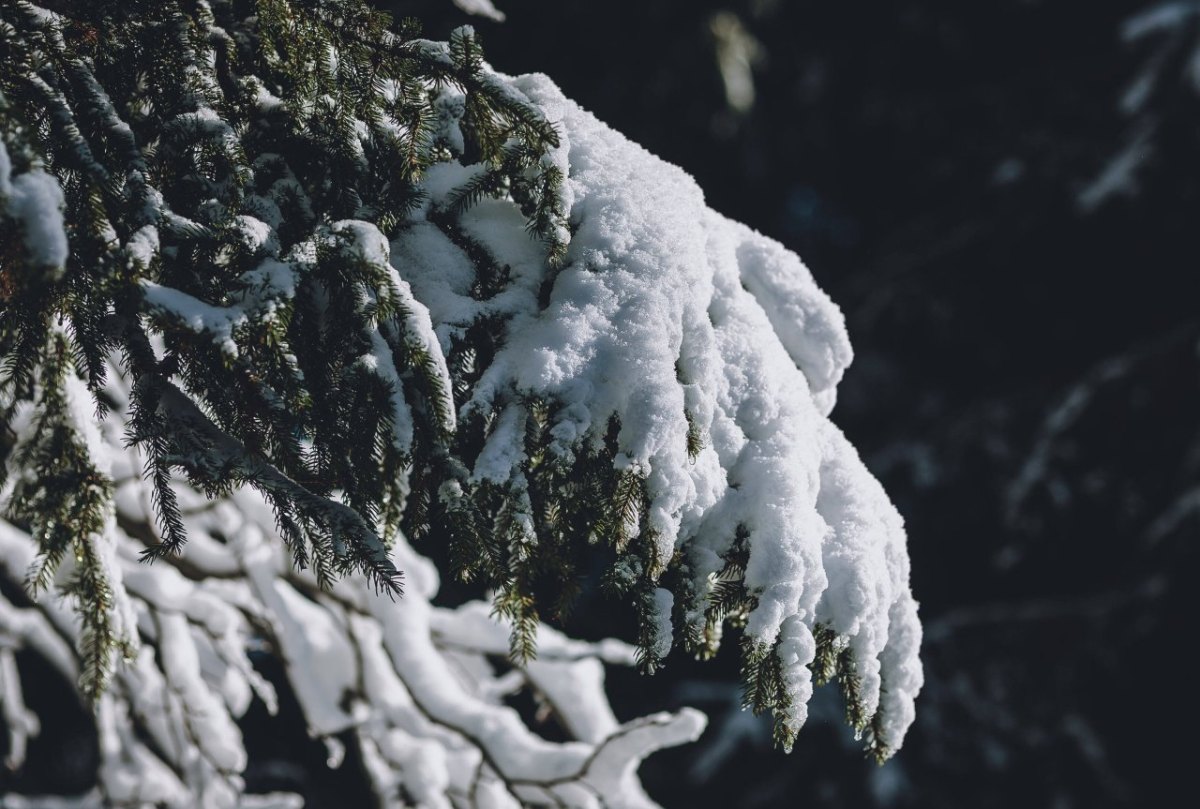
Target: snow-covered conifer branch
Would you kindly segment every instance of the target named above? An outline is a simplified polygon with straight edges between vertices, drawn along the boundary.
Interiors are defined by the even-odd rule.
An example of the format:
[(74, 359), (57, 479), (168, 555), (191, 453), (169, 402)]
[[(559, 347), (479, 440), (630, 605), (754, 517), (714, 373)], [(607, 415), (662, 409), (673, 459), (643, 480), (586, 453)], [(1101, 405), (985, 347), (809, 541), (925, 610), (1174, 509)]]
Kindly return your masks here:
[[(221, 0), (92, 3), (70, 19), (26, 2), (0, 8), (1, 88), (28, 129), (24, 148), (41, 155), (63, 189), (70, 247), (61, 266), (47, 273), (17, 212), (4, 219), (16, 236), (0, 331), (8, 403), (4, 425), (15, 433), (41, 391), (84, 386), (142, 455), (157, 526), (147, 552), (184, 571), (199, 551), (176, 555), (199, 532), (171, 472), (182, 469), (194, 489), (220, 502), (260, 493), (272, 518), (250, 522), (289, 546), (297, 578), (321, 586), (306, 598), (344, 610), (328, 632), (346, 645), (360, 613), (376, 621), (382, 644), (425, 643), (420, 596), (399, 603), (369, 598), (363, 580), (395, 594), (406, 536), (461, 578), (493, 593), (493, 608), (510, 626), (509, 654), (531, 677), (553, 644), (542, 619), (563, 617), (598, 564), (605, 590), (637, 615), (636, 659), (645, 672), (658, 669), (675, 646), (700, 656), (713, 655), (727, 626), (741, 627), (748, 706), (775, 712), (777, 740), (787, 748), (804, 721), (814, 680), (839, 679), (850, 720), (879, 759), (901, 746), (921, 683), (920, 639), (901, 518), (829, 416), (851, 352), (841, 315), (793, 253), (709, 209), (694, 181), (607, 128), (539, 76), (510, 78), (491, 72), (469, 27), (436, 44), (354, 0)], [(140, 596), (129, 569), (108, 564), (109, 577), (74, 589), (86, 611)], [(45, 488), (59, 467), (3, 446), (17, 480)], [(112, 497), (98, 484), (89, 522), (70, 515), (72, 542), (95, 535)], [(17, 516), (52, 556), (54, 516), (41, 507)], [(86, 436), (97, 427), (79, 407), (52, 419), (60, 434)], [(269, 605), (282, 597), (245, 567), (253, 600)], [(99, 451), (79, 439), (73, 470), (99, 468)], [(638, 730), (616, 748), (637, 757), (655, 733)], [(124, 648), (120, 633), (100, 628), (98, 654)], [(506, 782), (522, 779), (494, 761), (483, 768)], [(594, 757), (599, 771), (615, 771), (608, 751)], [(235, 773), (236, 755), (213, 772)]]
[[(409, 586), (402, 602), (378, 597), (360, 574), (323, 588), (312, 573), (296, 571), (281, 552), (271, 511), (264, 499), (245, 489), (213, 501), (185, 487), (178, 492), (190, 550), (150, 566), (138, 561), (147, 541), (155, 541), (154, 509), (134, 451), (123, 449), (119, 426), (108, 420), (94, 448), (116, 481), (111, 560), (140, 640), (98, 700), (96, 720), (101, 755), (94, 789), (79, 806), (300, 806), (296, 795), (243, 795), (247, 755), (237, 723), (256, 698), (275, 712), (280, 685), (295, 693), (311, 735), (326, 740), (333, 750), (350, 733), (380, 806), (573, 805), (651, 806), (636, 780), (636, 764), (653, 750), (695, 739), (705, 724), (696, 711), (648, 716), (621, 726), (613, 716), (604, 693), (604, 664), (633, 665), (634, 649), (615, 641), (592, 644), (570, 640), (548, 627), (541, 630), (541, 656), (523, 670), (507, 664), (509, 628), (490, 617), (488, 605), (474, 601), (452, 610), (431, 605), (439, 581), (434, 567), (399, 538), (390, 553), (409, 573)], [(63, 677), (62, 686), (70, 689), (86, 656), (87, 619), (53, 598), (30, 602), (0, 598), (0, 691), (11, 766), (20, 766), (26, 740), (38, 734), (38, 723), (22, 703), (21, 675), (11, 655), (18, 651), (40, 656)], [(18, 584), (39, 552), (35, 539), (9, 522), (0, 522), (0, 576)], [(503, 702), (517, 689), (531, 691), (571, 740), (554, 744), (543, 739)], [(252, 665), (251, 650), (264, 649), (281, 659), (286, 680), (268, 682)]]

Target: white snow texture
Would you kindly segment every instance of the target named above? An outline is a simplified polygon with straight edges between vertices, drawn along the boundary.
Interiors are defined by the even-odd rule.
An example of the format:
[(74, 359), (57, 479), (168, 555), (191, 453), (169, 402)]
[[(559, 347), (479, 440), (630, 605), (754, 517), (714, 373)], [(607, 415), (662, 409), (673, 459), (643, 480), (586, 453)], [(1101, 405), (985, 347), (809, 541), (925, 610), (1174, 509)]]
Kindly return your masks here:
[[(510, 81), (558, 126), (563, 144), (551, 157), (568, 177), (564, 194), (573, 233), (565, 265), (554, 279), (548, 307), (540, 310), (536, 298), (547, 272), (543, 249), (520, 233), (521, 214), (510, 201), (486, 200), (463, 214), (461, 228), (511, 270), (512, 286), (483, 302), (471, 297), (472, 261), (434, 225), (417, 218), (392, 241), (392, 262), (428, 309), (444, 349), (483, 313), (508, 317), (507, 339), (462, 409), (503, 413), (474, 470), (475, 478), (501, 483), (519, 474), (523, 457), (516, 411), (524, 395), (546, 396), (564, 405), (552, 432), (567, 456), (577, 441), (600, 442), (611, 414), (621, 419), (619, 460), (645, 474), (651, 503), (648, 516), (663, 559), (684, 550), (698, 593), (708, 594), (740, 527), (749, 531), (750, 553), (746, 583), (759, 598), (745, 631), (755, 640), (779, 646), (794, 706), (787, 724), (797, 728), (805, 719), (816, 626), (829, 627), (849, 646), (867, 716), (878, 713), (880, 742), (897, 750), (913, 717), (913, 701), (922, 684), (916, 604), (909, 590), (909, 567), (902, 518), (830, 417), (839, 381), (853, 357), (841, 314), (797, 257), (777, 243), (708, 209), (693, 179), (616, 133), (569, 100), (544, 76), (523, 76)], [(430, 207), (443, 204), (468, 171), (448, 163), (429, 172)], [(709, 439), (697, 459), (688, 459), (686, 413)], [(687, 618), (703, 624), (702, 612)]]
[(63, 195), (60, 186), (50, 175), (38, 168), (13, 176), (11, 159), (4, 144), (0, 141), (0, 203), (6, 215), (19, 226), (30, 262), (39, 269), (50, 270), (52, 277), (61, 271), (67, 260), (67, 243), (63, 221)]
[[(399, 538), (393, 560), (408, 573), (404, 599), (382, 597), (360, 576), (342, 580), (330, 591), (323, 591), (311, 574), (297, 572), (275, 534), (272, 510), (257, 494), (243, 489), (227, 500), (211, 501), (180, 486), (189, 537), (187, 557), (148, 565), (138, 561), (142, 532), (153, 532), (154, 512), (136, 453), (123, 447), (120, 425), (111, 419), (101, 424), (101, 458), (119, 484), (108, 538), (143, 641), (137, 656), (118, 668), (109, 690), (98, 702), (96, 717), (101, 758), (96, 789), (72, 798), (0, 796), (0, 806), (119, 806), (299, 808), (303, 801), (293, 794), (243, 795), (246, 753), (237, 723), (257, 697), (273, 714), (279, 705), (275, 688), (251, 665), (251, 650), (267, 647), (280, 658), (312, 736), (327, 741), (331, 766), (340, 766), (338, 733), (353, 733), (380, 807), (601, 806), (653, 807), (637, 780), (636, 769), (643, 757), (662, 747), (695, 740), (705, 727), (704, 715), (689, 709), (617, 723), (604, 694), (604, 664), (633, 665), (633, 648), (616, 641), (581, 643), (543, 626), (539, 658), (522, 671), (504, 666), (510, 627), (490, 617), (490, 606), (475, 601), (451, 610), (430, 604), (438, 588), (437, 571)], [(9, 766), (18, 767), (41, 723), (26, 706), (12, 651), (26, 648), (42, 657), (70, 683), (78, 678), (79, 618), (68, 602), (50, 597), (25, 608), (0, 595), (0, 708), (9, 736)], [(534, 691), (574, 740), (555, 744), (542, 739), (502, 700), (522, 688)], [(19, 583), (34, 560), (38, 549), (29, 535), (0, 519), (0, 575)]]
[[(852, 353), (841, 314), (793, 252), (708, 208), (695, 181), (599, 122), (539, 75), (502, 80), (556, 123), (562, 145), (546, 158), (566, 176), (561, 201), (572, 230), (566, 260), (552, 277), (544, 245), (526, 236), (521, 210), (508, 199), (485, 199), (461, 215), (461, 230), (509, 269), (510, 284), (486, 300), (472, 297), (473, 261), (430, 219), (474, 171), (451, 162), (435, 165), (426, 176), (427, 204), (385, 240), (366, 222), (331, 225), (377, 260), (390, 260), (420, 322), (419, 341), (432, 350), (443, 374), (451, 342), (485, 314), (505, 323), (502, 346), (457, 414), (501, 413), (471, 476), (501, 484), (522, 473), (521, 408), (530, 395), (555, 401), (554, 449), (567, 458), (582, 445), (600, 446), (611, 416), (620, 418), (618, 463), (645, 476), (649, 525), (662, 559), (681, 558), (699, 601), (681, 606), (667, 589), (656, 591), (659, 654), (684, 630), (671, 617), (704, 626), (703, 604), (740, 530), (749, 540), (745, 584), (757, 600), (744, 631), (779, 656), (792, 704), (784, 724), (797, 729), (806, 719), (818, 627), (836, 632), (854, 665), (862, 703), (886, 749), (900, 748), (921, 686), (920, 637), (902, 519), (829, 415)], [(314, 736), (354, 732), (378, 794), (399, 807), (398, 785), (420, 806), (551, 804), (633, 806), (649, 804), (636, 779), (636, 765), (650, 750), (696, 738), (705, 723), (698, 713), (659, 714), (618, 726), (603, 695), (600, 661), (629, 662), (627, 646), (576, 644), (543, 627), (537, 660), (525, 670), (498, 676), (491, 662), (506, 652), (507, 628), (489, 620), (482, 604), (449, 611), (431, 605), (438, 577), (400, 538), (393, 552), (407, 575), (407, 594), (398, 603), (378, 596), (357, 576), (322, 593), (310, 576), (292, 571), (275, 535), (271, 510), (247, 491), (228, 501), (187, 503), (189, 546), (180, 563), (137, 564), (140, 541), (113, 524), (113, 540), (144, 644), (100, 703), (101, 783), (93, 805), (107, 802), (216, 807), (297, 805), (293, 796), (240, 797), (245, 755), (236, 721), (255, 695), (273, 707), (274, 691), (249, 664), (246, 648), (263, 631), (280, 657)], [(57, 185), (39, 171), (11, 177), (7, 153), (0, 153), (0, 199), (23, 230), (35, 262), (61, 268), (66, 256)], [(68, 678), (76, 677), (78, 618), (52, 597), (27, 609), (0, 598), (0, 639), (38, 651)], [(248, 295), (245, 307), (218, 310), (147, 284), (149, 306), (184, 313), (236, 353), (231, 335), (245, 317), (259, 317), (291, 283), (264, 265), (261, 294)], [(153, 512), (137, 459), (121, 448), (119, 417), (100, 425), (118, 489), (118, 525), (154, 526)], [(576, 741), (555, 745), (539, 739), (500, 701), (514, 687), (531, 687), (551, 703)], [(0, 698), (15, 751), (37, 727), (22, 704), (7, 643), (0, 643)], [(0, 521), (0, 568), (19, 582), (36, 552), (28, 535)], [(274, 224), (247, 223), (247, 237), (269, 242)], [(696, 458), (687, 454), (690, 428), (707, 438)], [(404, 403), (397, 402), (397, 420), (412, 425)], [(551, 280), (548, 305), (538, 297)]]

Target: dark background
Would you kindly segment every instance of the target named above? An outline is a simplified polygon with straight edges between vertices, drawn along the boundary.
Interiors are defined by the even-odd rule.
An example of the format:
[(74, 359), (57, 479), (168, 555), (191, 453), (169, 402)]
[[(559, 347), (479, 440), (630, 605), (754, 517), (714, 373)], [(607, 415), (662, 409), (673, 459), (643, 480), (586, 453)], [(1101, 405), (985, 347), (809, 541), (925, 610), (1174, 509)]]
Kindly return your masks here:
[[(389, 4), (422, 15), (430, 38), (445, 38), (456, 23), (473, 22), (493, 66), (506, 73), (543, 72), (598, 117), (696, 177), (712, 206), (795, 248), (845, 313), (856, 354), (834, 415), (891, 494), (908, 523), (915, 592), (922, 605), (927, 683), (905, 748), (882, 769), (866, 761), (837, 720), (837, 697), (824, 693), (790, 757), (770, 749), (768, 724), (738, 711), (734, 654), (702, 666), (677, 655), (659, 676), (611, 675), (618, 715), (693, 703), (711, 714), (710, 728), (699, 744), (654, 755), (640, 770), (650, 793), (670, 807), (1083, 807), (1176, 805), (1196, 746), (1191, 644), (1200, 484), (1200, 364), (1198, 356), (1200, 105), (1189, 63), (1199, 43), (1194, 17), (1135, 41), (1121, 37), (1124, 24), (1159, 3), (1011, 0), (873, 2), (786, 0), (496, 0), (509, 19), (499, 24), (446, 11), (446, 0)], [(729, 13), (757, 44), (753, 105), (738, 112), (725, 95), (712, 19)], [(1130, 154), (1141, 162), (1128, 188), (1088, 207), (1085, 191), (1114, 161)], [(1136, 108), (1122, 109), (1123, 94), (1141, 76), (1151, 77), (1153, 90)], [(602, 625), (567, 627), (586, 635)]]

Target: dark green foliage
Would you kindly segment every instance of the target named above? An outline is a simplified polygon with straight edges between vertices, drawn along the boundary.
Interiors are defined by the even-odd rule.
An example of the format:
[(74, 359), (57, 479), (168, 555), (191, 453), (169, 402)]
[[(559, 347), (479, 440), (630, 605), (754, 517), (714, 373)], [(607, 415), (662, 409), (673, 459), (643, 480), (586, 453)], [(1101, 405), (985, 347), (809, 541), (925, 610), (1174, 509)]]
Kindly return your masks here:
[(35, 595), (45, 593), (54, 583), (59, 568), (71, 561), (71, 575), (63, 591), (77, 600), (83, 626), (81, 656), (81, 690), (92, 699), (103, 690), (112, 671), (116, 655), (128, 651), (122, 628), (113, 624), (121, 619), (114, 615), (114, 594), (103, 553), (113, 551), (101, 541), (112, 519), (113, 481), (96, 467), (85, 438), (78, 433), (68, 400), (67, 376), (74, 373), (67, 338), (57, 330), (49, 335), (36, 380), (37, 391), (29, 436), (16, 448), (14, 461), (19, 467), (38, 470), (37, 476), (18, 476), (5, 517), (29, 527), (42, 552), (29, 572), (29, 586)]
[[(709, 659), (715, 656), (721, 642), (724, 625), (740, 628), (757, 604), (757, 598), (746, 586), (744, 578), (749, 557), (748, 533), (743, 527), (723, 558), (724, 564), (711, 583), (706, 597), (701, 599), (692, 594), (691, 602), (697, 613), (703, 616), (703, 622), (685, 622), (684, 642), (686, 649), (700, 658)], [(881, 743), (875, 729), (879, 717), (868, 714), (859, 694), (859, 683), (847, 640), (826, 626), (818, 624), (814, 630), (815, 654), (809, 665), (814, 685), (819, 686), (838, 680), (845, 704), (847, 721), (859, 736), (865, 736), (867, 752), (881, 763), (892, 754)], [(775, 713), (774, 735), (776, 744), (788, 751), (795, 742), (796, 729), (783, 720), (792, 709), (793, 700), (782, 677), (781, 659), (778, 653), (779, 642), (769, 646), (744, 637), (742, 645), (743, 706), (758, 714), (769, 710)]]
[(743, 688), (743, 707), (751, 709), (757, 714), (769, 709), (775, 711), (774, 742), (790, 752), (795, 736), (795, 730), (787, 726), (782, 717), (792, 708), (791, 697), (783, 679), (782, 662), (774, 646), (760, 643), (747, 638), (743, 642), (742, 674)]
[[(559, 194), (563, 170), (544, 158), (559, 138), (540, 112), (488, 74), (474, 33), (461, 28), (445, 48), (419, 39), (414, 21), (399, 24), (356, 0), (241, 0), (108, 2), (54, 4), (66, 17), (47, 15), (28, 2), (9, 3), (0, 10), (0, 89), (29, 124), (30, 142), (65, 189), (71, 255), (60, 279), (36, 284), (30, 270), (7, 260), (0, 329), (6, 429), (16, 404), (32, 397), (35, 375), (49, 372), (50, 323), (66, 324), (60, 338), (102, 411), (109, 375), (115, 371), (129, 384), (128, 440), (141, 448), (158, 513), (159, 542), (146, 548), (147, 559), (180, 552), (187, 538), (170, 478), (178, 471), (211, 497), (251, 484), (268, 500), (297, 566), (311, 567), (321, 582), (357, 570), (386, 592), (400, 589), (386, 549), (397, 529), (415, 538), (448, 536), (456, 575), (494, 590), (496, 611), (513, 622), (513, 659), (523, 662), (534, 653), (538, 615), (567, 616), (596, 544), (611, 558), (610, 590), (632, 602), (641, 617), (642, 667), (656, 668), (655, 584), (668, 567), (646, 525), (646, 484), (638, 469), (616, 465), (619, 424), (614, 417), (604, 442), (564, 448), (552, 435), (558, 404), (531, 396), (513, 404), (523, 437), (524, 463), (508, 481), (472, 481), (473, 461), (502, 414), (472, 412), (461, 425), (456, 412), (506, 336), (504, 319), (486, 316), (457, 338), (444, 360), (421, 327), (419, 307), (386, 260), (386, 240), (424, 200), (421, 178), (433, 164), (451, 160), (474, 168), (445, 204), (427, 214), (477, 265), (474, 295), (484, 301), (507, 287), (509, 270), (458, 229), (458, 217), (486, 196), (508, 197), (520, 207), (552, 270), (564, 259), (569, 230)], [(61, 525), (72, 536), (87, 536), (83, 517), (74, 510)], [(31, 455), (34, 477), (48, 485), (56, 470)], [(104, 595), (80, 589), (86, 612)], [(95, 508), (106, 508), (111, 492), (97, 489)], [(704, 438), (694, 429), (687, 438), (694, 455)], [(47, 537), (47, 560), (63, 551)]]
[[(68, 436), (72, 421), (62, 414), (62, 381), (72, 360), (102, 411), (108, 377), (115, 369), (129, 384), (128, 440), (142, 449), (159, 519), (160, 543), (146, 549), (147, 558), (180, 551), (186, 538), (170, 477), (176, 469), (210, 496), (251, 484), (267, 498), (298, 566), (311, 566), (322, 582), (357, 569), (385, 591), (400, 591), (385, 547), (407, 513), (413, 534), (426, 530), (430, 492), (465, 475), (448, 456), (455, 423), (454, 393), (420, 328), (411, 299), (373, 239), (393, 229), (423, 198), (419, 180), (430, 164), (456, 158), (437, 134), (443, 88), (454, 87), (467, 98), (461, 125), (470, 159), (487, 165), (488, 193), (511, 191), (554, 256), (562, 256), (562, 214), (550, 198), (562, 176), (536, 166), (558, 137), (539, 112), (489, 78), (472, 32), (457, 31), (447, 50), (420, 39), (414, 21), (398, 25), (363, 2), (269, 0), (53, 3), (63, 18), (21, 1), (0, 7), (0, 90), (28, 125), (30, 148), (13, 154), (26, 164), (38, 153), (65, 190), (71, 256), (60, 278), (41, 278), (15, 253), (21, 242), (5, 231), (0, 319), (0, 403), (6, 456), (12, 449), (14, 408), (40, 390), (38, 432), (14, 461), (31, 472), (38, 495), (19, 498), (21, 517), (34, 525), (46, 559), (34, 585), (46, 586), (61, 556), (97, 529), (112, 489), (97, 479), (82, 488), (67, 483), (93, 477), (86, 447)], [(496, 602), (528, 636), (536, 616), (528, 590), (516, 580)], [(105, 587), (87, 579), (85, 546), (78, 592), (84, 615), (104, 615)], [(409, 471), (417, 490), (404, 509)], [(476, 531), (460, 524), (467, 547)], [(516, 525), (510, 508), (495, 518)], [(103, 640), (106, 626), (88, 629)]]
[(708, 444), (708, 438), (697, 424), (691, 413), (685, 411), (685, 417), (688, 425), (687, 440), (687, 450), (689, 458), (694, 461)]
[(827, 627), (818, 626), (814, 634), (816, 650), (813, 662), (810, 664), (815, 684), (820, 685), (825, 685), (836, 677), (838, 670), (839, 657), (837, 647), (837, 635)]

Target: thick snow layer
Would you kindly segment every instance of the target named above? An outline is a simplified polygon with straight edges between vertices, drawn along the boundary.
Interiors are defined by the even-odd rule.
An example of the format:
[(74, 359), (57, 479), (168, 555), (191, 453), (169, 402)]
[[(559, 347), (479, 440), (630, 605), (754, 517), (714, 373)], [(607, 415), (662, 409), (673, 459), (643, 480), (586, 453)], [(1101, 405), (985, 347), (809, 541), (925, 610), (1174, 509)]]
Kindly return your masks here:
[[(509, 271), (510, 284), (482, 301), (472, 296), (473, 262), (441, 230), (418, 215), (393, 241), (392, 261), (428, 309), (443, 346), (482, 316), (505, 319), (503, 344), (462, 407), (463, 413), (496, 412), (495, 426), (473, 469), (474, 479), (502, 483), (522, 476), (524, 401), (531, 395), (556, 402), (558, 423), (551, 430), (566, 457), (579, 441), (598, 446), (611, 416), (620, 418), (618, 465), (644, 474), (650, 499), (648, 521), (662, 559), (684, 550), (699, 593), (707, 594), (739, 530), (748, 531), (750, 555), (744, 581), (758, 600), (745, 631), (757, 641), (778, 646), (795, 706), (787, 724), (799, 726), (811, 689), (809, 673), (818, 625), (832, 629), (850, 649), (868, 717), (886, 693), (885, 743), (895, 750), (912, 718), (911, 704), (920, 687), (919, 626), (908, 583), (908, 563), (902, 518), (830, 418), (838, 383), (853, 357), (842, 316), (795, 254), (769, 239), (710, 210), (694, 180), (597, 121), (539, 75), (508, 80), (558, 126), (562, 143), (554, 158), (563, 165), (572, 234), (566, 262), (552, 277), (541, 244), (520, 235), (518, 207), (502, 199), (485, 200), (462, 215), (460, 229)], [(444, 166), (430, 172), (428, 211), (447, 204), (455, 187), (474, 175), (470, 167)], [(657, 590), (658, 651), (670, 649), (671, 594)], [(697, 458), (688, 457), (689, 419), (707, 440)], [(538, 300), (546, 281), (552, 281), (547, 302)]]

